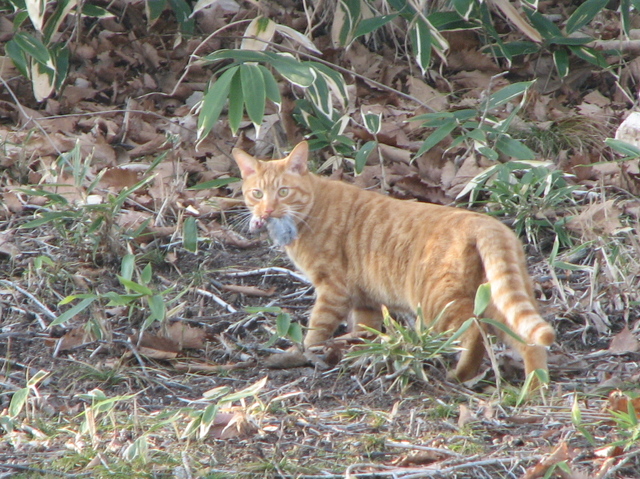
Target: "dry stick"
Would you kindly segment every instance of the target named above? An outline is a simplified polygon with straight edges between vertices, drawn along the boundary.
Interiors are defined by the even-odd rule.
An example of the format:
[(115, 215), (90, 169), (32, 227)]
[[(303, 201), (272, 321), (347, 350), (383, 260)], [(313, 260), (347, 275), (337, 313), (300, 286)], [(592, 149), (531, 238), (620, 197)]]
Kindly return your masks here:
[(24, 117), (28, 120), (25, 124), (26, 126), (31, 120), (35, 125), (47, 139), (51, 145), (58, 155), (61, 155), (62, 153), (58, 148), (56, 144), (51, 140), (50, 136), (37, 120), (31, 116), (27, 114), (17, 97), (6, 81), (0, 75), (0, 80), (7, 90), (14, 101), (16, 105)]
[[(45, 305), (41, 302), (32, 294), (11, 281), (4, 280), (0, 280), (0, 283), (6, 286), (14, 289), (26, 296), (40, 308), (45, 314), (49, 319), (54, 320), (58, 317)], [(47, 329), (47, 326), (38, 315), (36, 315), (42, 328), (43, 329)]]
[(277, 273), (281, 273), (286, 274), (306, 284), (311, 284), (311, 282), (304, 276), (291, 270), (285, 268), (279, 267), (267, 267), (249, 271), (239, 272), (223, 272), (224, 275), (234, 277), (242, 277), (255, 275), (262, 274)]
[(231, 313), (236, 313), (237, 311), (234, 307), (227, 303), (215, 294), (200, 288), (199, 288), (195, 290), (197, 292), (212, 299), (221, 306)]
[(386, 440), (385, 444), (389, 446), (401, 448), (406, 449), (411, 449), (416, 450), (433, 452), (440, 453), (451, 456), (459, 457), (463, 457), (461, 454), (448, 450), (440, 448), (424, 446), (411, 444), (401, 443)]
[(639, 456), (640, 456), (640, 449), (638, 449), (629, 453), (614, 466), (611, 468), (602, 476), (598, 479), (606, 479), (615, 477), (615, 474), (627, 464), (631, 460)]

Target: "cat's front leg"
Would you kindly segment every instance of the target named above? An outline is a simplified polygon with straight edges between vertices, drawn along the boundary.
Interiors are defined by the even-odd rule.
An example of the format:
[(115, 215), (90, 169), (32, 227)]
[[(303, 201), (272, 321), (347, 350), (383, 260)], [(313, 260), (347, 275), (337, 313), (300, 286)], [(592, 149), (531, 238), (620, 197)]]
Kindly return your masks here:
[(348, 296), (344, 293), (345, 289), (334, 283), (329, 285), (316, 286), (316, 291), (317, 299), (312, 309), (309, 324), (309, 330), (304, 340), (304, 344), (305, 348), (320, 344), (331, 338), (341, 322), (346, 320), (350, 309)]

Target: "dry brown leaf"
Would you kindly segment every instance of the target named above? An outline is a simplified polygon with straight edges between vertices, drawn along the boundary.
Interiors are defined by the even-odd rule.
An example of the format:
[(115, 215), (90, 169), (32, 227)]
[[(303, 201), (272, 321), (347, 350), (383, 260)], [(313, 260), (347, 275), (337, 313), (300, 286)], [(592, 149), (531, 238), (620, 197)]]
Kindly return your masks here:
[(617, 412), (628, 413), (629, 401), (631, 403), (636, 413), (636, 416), (640, 417), (640, 397), (632, 398), (625, 394), (619, 390), (613, 390), (609, 395), (608, 399), (609, 405), (609, 409)]
[(249, 422), (245, 413), (239, 410), (234, 411), (232, 412), (219, 412), (214, 419), (213, 425), (210, 430), (210, 435), (217, 439), (226, 439), (250, 435), (257, 429)]
[(191, 326), (180, 321), (175, 321), (166, 328), (165, 335), (167, 338), (178, 344), (181, 351), (183, 348), (200, 349), (204, 348), (204, 345), (206, 337), (206, 332), (204, 329)]
[(410, 95), (418, 99), (429, 107), (431, 111), (437, 112), (446, 110), (449, 104), (447, 95), (445, 95), (436, 90), (420, 79), (413, 77), (408, 77), (407, 84)]
[(64, 351), (73, 349), (93, 341), (92, 334), (83, 327), (79, 327), (70, 330), (60, 338), (58, 340), (59, 345), (56, 348), (57, 351)]
[(586, 239), (596, 239), (604, 235), (610, 235), (614, 233), (622, 227), (619, 218), (621, 211), (616, 205), (614, 200), (608, 200), (603, 203), (596, 203), (588, 206), (578, 215), (570, 219), (567, 223), (567, 228), (579, 234)]
[(477, 420), (476, 416), (465, 404), (459, 404), (459, 416), (457, 424), (459, 428), (463, 428), (466, 425)]
[(108, 168), (103, 174), (99, 182), (99, 186), (103, 188), (112, 188), (118, 192), (123, 189), (135, 185), (140, 180), (138, 172), (131, 169), (120, 167), (114, 167), (112, 168)]
[(543, 458), (535, 465), (527, 469), (521, 479), (536, 479), (542, 477), (547, 472), (549, 468), (561, 462), (566, 461), (571, 458), (572, 455), (569, 450), (566, 442), (564, 440), (551, 454)]
[(274, 295), (276, 291), (276, 287), (272, 287), (267, 290), (265, 290), (249, 285), (244, 285), (226, 284), (222, 286), (222, 290), (234, 292), (250, 296), (269, 297)]
[[(152, 359), (171, 359), (175, 358), (180, 350), (180, 346), (176, 341), (145, 331), (142, 336), (141, 340), (138, 342), (139, 334), (135, 334), (129, 337), (130, 341), (137, 346), (140, 354)], [(130, 351), (126, 351), (123, 357), (132, 357), (132, 352)]]
[(617, 334), (612, 339), (608, 351), (613, 354), (623, 354), (637, 352), (640, 350), (640, 342), (629, 329), (625, 324), (625, 327)]

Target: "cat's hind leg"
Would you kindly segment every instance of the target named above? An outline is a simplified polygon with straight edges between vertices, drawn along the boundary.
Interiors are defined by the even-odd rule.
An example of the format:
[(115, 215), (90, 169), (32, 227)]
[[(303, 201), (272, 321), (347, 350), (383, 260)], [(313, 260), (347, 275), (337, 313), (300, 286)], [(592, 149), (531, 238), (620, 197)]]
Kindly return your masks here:
[[(451, 375), (461, 382), (469, 380), (477, 375), (486, 351), (481, 332), (477, 324), (472, 324), (460, 338), (460, 355), (455, 369)], [(441, 331), (449, 329), (455, 331), (467, 320), (473, 317), (473, 311), (474, 305), (472, 299), (467, 299), (459, 298), (450, 303), (436, 327), (437, 330)]]
[(362, 307), (356, 307), (352, 310), (349, 322), (349, 329), (352, 336), (359, 336), (362, 332), (367, 330), (362, 326), (381, 331), (383, 317), (380, 305), (378, 308)]

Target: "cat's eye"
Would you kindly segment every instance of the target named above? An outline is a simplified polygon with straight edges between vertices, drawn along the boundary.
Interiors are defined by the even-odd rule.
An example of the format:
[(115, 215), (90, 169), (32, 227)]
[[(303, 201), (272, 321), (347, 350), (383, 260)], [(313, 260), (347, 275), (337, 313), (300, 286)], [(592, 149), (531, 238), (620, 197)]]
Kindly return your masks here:
[(278, 194), (281, 197), (286, 197), (289, 193), (289, 188), (284, 187), (279, 189)]
[(263, 198), (264, 194), (262, 190), (256, 189), (252, 190), (252, 192), (253, 198), (259, 199)]

